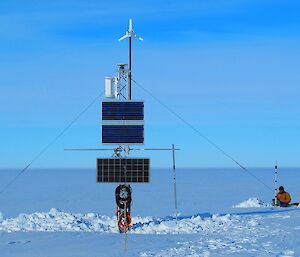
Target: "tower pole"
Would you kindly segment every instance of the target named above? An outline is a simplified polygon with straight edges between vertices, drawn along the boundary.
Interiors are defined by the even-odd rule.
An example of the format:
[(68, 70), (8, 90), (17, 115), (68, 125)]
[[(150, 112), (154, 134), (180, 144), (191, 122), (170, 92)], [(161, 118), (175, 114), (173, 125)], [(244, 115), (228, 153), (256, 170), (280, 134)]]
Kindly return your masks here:
[(175, 207), (176, 223), (178, 218), (177, 199), (177, 195), (176, 180), (176, 174), (175, 157), (175, 148), (173, 143), (172, 145), (172, 149), (173, 165), (173, 177), (174, 189), (174, 193)]
[(278, 193), (277, 186), (277, 182), (278, 172), (277, 159), (275, 163), (274, 176), (274, 192), (275, 198), (274, 196), (275, 201), (275, 205), (277, 205), (277, 191)]
[(127, 100), (131, 100), (132, 92), (131, 94), (132, 78), (132, 65), (131, 67), (132, 63), (131, 65), (132, 59), (131, 61), (132, 57), (132, 38), (133, 37), (129, 36), (129, 77), (128, 75), (129, 79), (128, 77), (129, 81), (129, 99)]

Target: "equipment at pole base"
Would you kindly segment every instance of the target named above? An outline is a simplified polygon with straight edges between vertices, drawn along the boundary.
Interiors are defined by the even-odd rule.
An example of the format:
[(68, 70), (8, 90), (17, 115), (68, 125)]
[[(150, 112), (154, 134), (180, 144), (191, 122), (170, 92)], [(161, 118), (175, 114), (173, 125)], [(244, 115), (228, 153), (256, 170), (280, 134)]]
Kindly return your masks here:
[(116, 210), (116, 214), (118, 222), (118, 226), (120, 233), (126, 233), (126, 231), (130, 229), (131, 225), (131, 215), (130, 210), (132, 198), (131, 196), (132, 192), (132, 190), (130, 185), (122, 184), (117, 187), (115, 191), (116, 202), (117, 206)]

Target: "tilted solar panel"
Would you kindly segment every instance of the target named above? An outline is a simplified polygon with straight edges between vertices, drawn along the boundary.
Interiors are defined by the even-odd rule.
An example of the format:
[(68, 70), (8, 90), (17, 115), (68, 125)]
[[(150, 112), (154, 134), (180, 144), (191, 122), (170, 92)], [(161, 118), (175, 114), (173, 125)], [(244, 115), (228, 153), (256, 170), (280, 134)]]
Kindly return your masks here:
[(97, 158), (97, 182), (102, 183), (148, 183), (150, 180), (150, 158)]

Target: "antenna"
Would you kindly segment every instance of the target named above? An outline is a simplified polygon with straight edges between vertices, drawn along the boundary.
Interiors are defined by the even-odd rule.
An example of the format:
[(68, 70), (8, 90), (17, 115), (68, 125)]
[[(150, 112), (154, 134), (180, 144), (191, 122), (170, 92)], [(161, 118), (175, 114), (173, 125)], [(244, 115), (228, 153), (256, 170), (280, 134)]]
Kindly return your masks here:
[(128, 88), (129, 94), (129, 99), (127, 100), (131, 100), (131, 95), (132, 70), (132, 37), (138, 38), (139, 40), (143, 41), (143, 38), (138, 36), (137, 35), (134, 31), (132, 27), (132, 19), (129, 19), (129, 27), (124, 36), (120, 37), (118, 41), (121, 41), (127, 38), (129, 38), (129, 68), (128, 75), (129, 85), (128, 83), (129, 90)]

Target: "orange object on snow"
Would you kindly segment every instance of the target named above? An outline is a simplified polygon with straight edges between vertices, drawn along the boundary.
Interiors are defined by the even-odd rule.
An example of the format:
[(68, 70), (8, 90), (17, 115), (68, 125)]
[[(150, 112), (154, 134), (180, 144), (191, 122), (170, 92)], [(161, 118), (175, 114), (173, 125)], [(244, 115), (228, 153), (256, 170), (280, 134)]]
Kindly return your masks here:
[(277, 200), (284, 203), (288, 203), (286, 204), (290, 203), (291, 199), (291, 197), (289, 193), (284, 191), (283, 192), (279, 192), (277, 195)]

